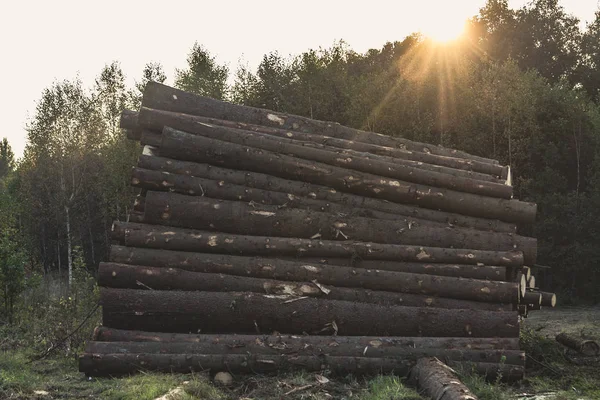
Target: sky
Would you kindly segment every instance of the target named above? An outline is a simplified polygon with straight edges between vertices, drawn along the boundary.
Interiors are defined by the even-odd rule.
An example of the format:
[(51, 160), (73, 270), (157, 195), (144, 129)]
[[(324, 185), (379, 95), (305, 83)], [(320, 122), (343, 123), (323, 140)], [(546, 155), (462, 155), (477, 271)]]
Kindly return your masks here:
[[(139, 78), (146, 62), (155, 61), (162, 63), (168, 78), (167, 83), (172, 83), (176, 68), (184, 68), (187, 54), (196, 41), (206, 47), (219, 61), (234, 70), (240, 61), (252, 68), (256, 67), (265, 53), (276, 51), (283, 55), (294, 55), (311, 48), (328, 47), (341, 38), (353, 49), (360, 52), (381, 47), (385, 42), (399, 40), (416, 31), (435, 34), (461, 26), (464, 20), (475, 15), (486, 0), (373, 0), (357, 3), (346, 0), (305, 0), (298, 2), (279, 0), (162, 1), (114, 0), (93, 1), (70, 0), (0, 1), (0, 70), (3, 92), (0, 96), (0, 106), (3, 130), (0, 137), (7, 137), (17, 157), (21, 156), (26, 143), (26, 123), (33, 114), (43, 89), (58, 81), (79, 77), (86, 87), (90, 87), (104, 65), (119, 61), (130, 86)], [(565, 9), (584, 21), (592, 20), (600, 0), (561, 0)], [(508, 0), (512, 8), (523, 6), (529, 0)]]

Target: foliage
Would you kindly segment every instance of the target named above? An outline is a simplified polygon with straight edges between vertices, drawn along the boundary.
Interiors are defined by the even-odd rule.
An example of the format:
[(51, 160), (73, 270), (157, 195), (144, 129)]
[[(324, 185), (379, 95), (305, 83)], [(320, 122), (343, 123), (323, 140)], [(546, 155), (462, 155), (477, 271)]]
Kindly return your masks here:
[(227, 88), (228, 68), (225, 66), (218, 65), (216, 61), (203, 46), (195, 43), (187, 58), (188, 68), (184, 70), (176, 70), (175, 86), (183, 90), (219, 99), (224, 99), (227, 94)]
[(423, 398), (413, 389), (405, 386), (402, 379), (395, 376), (379, 376), (368, 382), (368, 392), (358, 398), (362, 400), (386, 400), (391, 399), (414, 400), (422, 400)]

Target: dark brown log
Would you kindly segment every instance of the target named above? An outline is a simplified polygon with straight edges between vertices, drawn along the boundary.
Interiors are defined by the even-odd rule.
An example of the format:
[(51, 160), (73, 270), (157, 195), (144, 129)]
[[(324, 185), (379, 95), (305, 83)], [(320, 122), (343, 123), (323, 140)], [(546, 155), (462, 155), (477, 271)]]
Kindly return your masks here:
[(275, 206), (256, 205), (239, 202), (181, 195), (177, 194), (151, 191), (147, 193), (144, 220), (149, 223), (238, 234), (304, 238), (321, 238), (325, 240), (356, 240), (365, 242), (462, 248), (485, 250), (517, 250), (523, 252), (525, 262), (533, 262), (537, 254), (537, 239), (506, 233), (487, 232), (469, 229), (445, 227), (413, 226), (410, 221), (387, 221), (383, 225), (379, 220), (361, 217), (347, 217), (320, 212), (298, 209), (281, 209)]
[(267, 205), (275, 205), (288, 208), (297, 208), (328, 213), (387, 220), (403, 220), (414, 225), (435, 226), (443, 228), (449, 226), (445, 223), (430, 221), (413, 217), (405, 217), (385, 212), (362, 208), (356, 208), (306, 197), (299, 197), (288, 193), (258, 189), (207, 179), (138, 168), (133, 168), (131, 182), (132, 186), (148, 190), (173, 192), (193, 196), (204, 196), (215, 199), (249, 202)]
[(476, 400), (478, 399), (459, 379), (455, 371), (438, 360), (436, 357), (431, 358), (425, 358), (419, 359), (411, 372), (411, 380), (416, 383), (421, 393), (433, 399), (440, 400)]
[(430, 247), (394, 245), (361, 242), (316, 240), (293, 238), (236, 235), (155, 225), (115, 222), (113, 226), (113, 238), (131, 247), (158, 248), (172, 250), (252, 256), (294, 256), (299, 258), (310, 257), (358, 257), (365, 260), (392, 260), (410, 262), (513, 266), (519, 266), (523, 264), (522, 252), (512, 251), (503, 252), (462, 249), (449, 249)]
[(523, 297), (520, 303), (528, 305), (530, 304), (535, 305), (541, 305), (542, 299), (542, 295), (538, 292), (531, 292), (527, 291)]
[[(468, 338), (452, 337), (448, 338), (416, 337), (371, 337), (349, 336), (302, 336), (302, 342), (314, 347), (328, 346), (333, 343), (337, 344), (350, 342), (357, 343), (363, 347), (368, 346), (392, 346), (404, 348), (423, 348), (485, 350), (520, 350), (519, 338)], [(173, 342), (196, 343), (219, 343), (234, 346), (239, 342), (255, 342), (274, 343), (291, 340), (299, 340), (298, 336), (264, 335), (219, 335), (197, 334), (184, 334), (122, 330), (99, 326), (94, 331), (93, 340), (103, 342), (158, 342), (169, 343)]]
[(512, 187), (492, 176), (439, 166), (349, 150), (342, 149), (322, 144), (291, 139), (285, 134), (280, 137), (244, 130), (200, 122), (193, 116), (141, 108), (139, 119), (142, 126), (160, 130), (165, 126), (196, 135), (297, 157), (340, 167), (420, 184), (495, 197), (510, 199), (512, 195)]
[(134, 136), (129, 138), (135, 140), (139, 140), (141, 136), (141, 131), (140, 127), (138, 123), (138, 112), (126, 109), (121, 112), (120, 121), (120, 128), (124, 129), (129, 131), (128, 134), (134, 134)]
[(592, 340), (588, 340), (580, 338), (574, 336), (563, 332), (556, 336), (556, 340), (560, 343), (567, 347), (572, 349), (586, 356), (596, 356), (600, 355), (600, 346), (596, 342)]
[(555, 307), (556, 305), (557, 299), (555, 293), (541, 292), (542, 298), (541, 305), (547, 307)]
[(473, 362), (499, 363), (503, 361), (510, 365), (525, 365), (525, 353), (518, 350), (485, 350), (422, 348), (409, 348), (395, 345), (389, 341), (364, 344), (360, 337), (346, 337), (342, 340), (338, 340), (334, 337), (328, 340), (320, 340), (321, 345), (315, 345), (301, 336), (246, 336), (231, 343), (225, 343), (219, 340), (211, 343), (155, 342), (88, 342), (84, 353), (101, 354), (213, 354), (245, 354), (258, 356), (267, 355), (291, 355), (311, 357), (333, 356), (340, 357), (395, 358), (412, 361), (425, 357), (438, 357), (454, 361)]
[(470, 172), (474, 172), (473, 176), (479, 176), (476, 173), (500, 177), (505, 181), (508, 176), (508, 168), (497, 164), (490, 164), (466, 159), (441, 156), (427, 153), (417, 152), (349, 140), (341, 139), (310, 133), (286, 130), (259, 125), (248, 124), (235, 121), (229, 121), (199, 116), (194, 116), (166, 111), (150, 109), (142, 107), (142, 120), (146, 127), (153, 129), (151, 136), (141, 139), (142, 144), (160, 145), (159, 134), (166, 125), (177, 129), (186, 130), (183, 126), (179, 127), (173, 124), (173, 118), (185, 119), (186, 121), (221, 126), (266, 134), (293, 140), (348, 150), (391, 158), (396, 162), (409, 161), (413, 167), (414, 163), (458, 169)]
[(146, 169), (210, 179), (226, 183), (240, 185), (258, 189), (270, 190), (341, 204), (349, 207), (370, 209), (383, 212), (439, 222), (454, 226), (467, 227), (482, 230), (488, 230), (500, 232), (516, 232), (516, 225), (496, 220), (492, 220), (433, 210), (395, 203), (384, 200), (361, 196), (337, 191), (325, 186), (290, 180), (260, 173), (227, 169), (211, 165), (170, 159), (166, 158), (141, 155), (138, 161), (138, 167)]
[(522, 380), (524, 376), (525, 369), (524, 365), (511, 365), (504, 363), (479, 363), (457, 362), (448, 359), (447, 364), (458, 371), (462, 371), (467, 374), (476, 374), (485, 377), (487, 381), (492, 382), (502, 381), (503, 382), (514, 382)]
[(527, 308), (528, 312), (532, 311), (541, 310), (541, 304), (527, 304)]
[(497, 161), (472, 155), (459, 151), (412, 141), (403, 138), (393, 137), (346, 127), (333, 122), (319, 121), (299, 116), (279, 113), (268, 110), (232, 104), (189, 93), (154, 82), (150, 82), (146, 87), (142, 102), (143, 107), (227, 120), (274, 127), (281, 129), (314, 133), (349, 140), (440, 155), (451, 157), (458, 157), (498, 165)]
[(343, 287), (349, 287), (405, 293), (422, 294), (457, 299), (496, 303), (518, 303), (520, 285), (512, 282), (488, 281), (440, 276), (355, 268), (317, 264), (310, 264), (283, 260), (200, 253), (196, 253), (111, 246), (110, 261), (117, 263), (148, 266), (163, 268), (179, 268), (188, 271), (253, 277), (257, 278), (301, 282), (317, 280), (321, 284)]
[(141, 223), (145, 222), (144, 217), (144, 213), (133, 210), (132, 210), (129, 215), (129, 221), (136, 223)]
[(401, 272), (466, 278), (496, 281), (505, 281), (506, 267), (487, 266), (477, 265), (451, 264), (410, 263), (385, 260), (365, 260), (355, 257), (342, 258), (296, 257), (282, 257), (278, 256), (272, 258), (309, 263), (332, 265), (337, 265), (355, 268), (372, 269)]
[(412, 204), (428, 208), (460, 213), (471, 216), (502, 220), (506, 222), (527, 223), (535, 220), (536, 204), (484, 196), (394, 180), (364, 172), (347, 169), (318, 162), (305, 160), (287, 155), (186, 133), (181, 131), (165, 128), (160, 149), (161, 156), (187, 161), (206, 163), (237, 169), (270, 174), (288, 179), (304, 181), (327, 186), (341, 191), (388, 200), (399, 203)]
[(112, 328), (185, 333), (244, 333), (277, 332), (295, 334), (305, 333), (326, 335), (334, 333), (351, 336), (419, 336), (446, 337), (450, 336), (465, 337), (516, 337), (519, 333), (517, 314), (512, 312), (390, 306), (292, 296), (267, 295), (252, 293), (137, 290), (101, 288), (101, 303), (103, 307), (103, 324)]
[(401, 294), (389, 291), (373, 291), (361, 288), (352, 288), (324, 285), (315, 280), (311, 282), (302, 282), (286, 281), (222, 274), (192, 272), (188, 270), (175, 268), (163, 268), (113, 263), (100, 263), (98, 275), (98, 285), (107, 287), (129, 289), (218, 291), (249, 292), (280, 295), (308, 296), (329, 299), (388, 305), (392, 305), (483, 310), (498, 311), (512, 311), (512, 305), (506, 304), (459, 300), (454, 299), (411, 294)]

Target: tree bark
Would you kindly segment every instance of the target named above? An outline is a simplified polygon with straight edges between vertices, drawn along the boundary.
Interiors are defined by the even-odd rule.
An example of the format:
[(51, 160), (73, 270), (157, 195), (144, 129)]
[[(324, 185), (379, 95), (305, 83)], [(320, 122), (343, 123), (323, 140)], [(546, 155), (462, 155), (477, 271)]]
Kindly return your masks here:
[(541, 305), (547, 307), (555, 307), (556, 305), (557, 299), (555, 293), (541, 292), (542, 298)]
[(101, 303), (103, 307), (103, 324), (112, 328), (185, 333), (193, 332), (212, 333), (244, 333), (277, 332), (295, 334), (333, 334), (356, 336), (378, 336), (487, 337), (516, 337), (519, 333), (517, 314), (513, 312), (387, 306), (343, 301), (250, 293), (194, 292), (115, 289), (101, 288)]
[[(409, 161), (406, 165), (415, 165), (412, 163), (426, 164), (499, 177), (506, 181), (508, 174), (508, 167), (460, 158), (441, 156), (429, 153), (417, 152), (351, 140), (340, 139), (316, 134), (297, 131), (293, 131), (246, 123), (170, 112), (142, 107), (141, 113), (144, 125), (153, 131), (145, 130), (154, 136), (146, 138), (147, 144), (160, 146), (160, 133), (165, 125), (178, 129), (186, 130), (186, 128), (179, 128), (173, 124), (174, 119), (179, 119), (179, 124), (185, 121), (187, 127), (193, 127), (193, 122), (214, 125), (266, 134), (283, 138), (349, 150), (392, 158), (397, 162)], [(144, 136), (140, 140), (144, 144)]]
[[(277, 137), (269, 134), (206, 123), (193, 116), (142, 108), (139, 117), (140, 125), (161, 132), (165, 126), (197, 135), (289, 155), (309, 160), (318, 161), (323, 163), (408, 181), (462, 191), (504, 198), (512, 198), (512, 188), (493, 176), (419, 162), (339, 148), (319, 143), (292, 139), (289, 132), (284, 132)], [(160, 147), (157, 137), (150, 137), (151, 142)]]
[(586, 356), (596, 356), (600, 354), (600, 346), (595, 341), (591, 340), (587, 340), (575, 337), (569, 334), (563, 332), (556, 336), (556, 340), (563, 345), (576, 351)]
[(395, 203), (384, 200), (360, 196), (348, 193), (339, 192), (328, 187), (299, 181), (294, 181), (260, 173), (227, 169), (207, 164), (168, 159), (161, 157), (142, 155), (138, 161), (138, 167), (153, 170), (214, 180), (259, 189), (288, 193), (294, 195), (341, 204), (349, 207), (370, 209), (382, 212), (440, 222), (448, 225), (474, 228), (480, 230), (488, 230), (502, 232), (516, 232), (516, 225), (501, 221), (467, 216)]
[(323, 185), (345, 192), (392, 201), (478, 217), (502, 220), (506, 222), (527, 223), (534, 221), (536, 209), (536, 204), (499, 198), (495, 198), (395, 180), (364, 172), (347, 169), (318, 162), (305, 160), (283, 154), (190, 134), (168, 128), (163, 133), (160, 155), (180, 160), (207, 163), (230, 168), (270, 174), (279, 177)]
[(411, 221), (387, 221), (383, 225), (377, 220), (361, 217), (346, 217), (319, 212), (297, 209), (281, 209), (275, 206), (256, 206), (245, 203), (159, 192), (147, 192), (144, 218), (147, 223), (167, 225), (185, 228), (212, 230), (227, 233), (235, 233), (249, 235), (270, 235), (282, 237), (309, 238), (318, 237), (325, 240), (354, 240), (379, 243), (448, 247), (483, 250), (522, 250), (525, 263), (534, 263), (537, 255), (537, 239), (505, 233), (488, 232), (459, 228), (444, 228), (424, 226), (412, 226)]
[(225, 120), (230, 120), (259, 125), (269, 126), (281, 129), (322, 134), (327, 136), (397, 148), (452, 157), (459, 157), (498, 165), (498, 161), (472, 155), (464, 152), (412, 141), (406, 139), (379, 134), (346, 127), (333, 122), (313, 120), (305, 117), (278, 113), (268, 110), (233, 104), (189, 93), (150, 81), (144, 92), (142, 103), (143, 107), (215, 118)]
[(331, 339), (317, 341), (317, 345), (306, 339), (311, 337), (293, 336), (284, 338), (275, 336), (246, 336), (231, 343), (226, 343), (218, 339), (212, 343), (152, 342), (88, 342), (85, 349), (85, 353), (98, 354), (182, 354), (191, 355), (198, 354), (215, 355), (222, 354), (288, 356), (320, 357), (324, 356), (343, 357), (392, 358), (410, 361), (414, 361), (424, 357), (437, 357), (460, 362), (484, 362), (497, 364), (501, 362), (511, 365), (525, 365), (525, 353), (518, 350), (482, 350), (427, 348), (410, 348), (395, 345), (389, 342), (378, 342), (374, 345), (370, 343), (363, 344), (364, 340), (355, 340), (361, 337), (346, 337), (342, 340)]
[(416, 382), (420, 392), (433, 399), (440, 400), (476, 400), (478, 399), (459, 379), (455, 371), (435, 358), (432, 358), (425, 358), (419, 359), (411, 372), (411, 379)]
[[(452, 337), (448, 338), (440, 337), (436, 338), (428, 337), (371, 337), (349, 336), (302, 336), (301, 341), (313, 347), (320, 347), (350, 342), (355, 343), (363, 347), (368, 346), (388, 347), (392, 346), (411, 349), (458, 349), (481, 350), (520, 350), (519, 338), (468, 338)], [(103, 342), (155, 342), (170, 343), (174, 342), (191, 343), (219, 343), (234, 346), (239, 342), (243, 343), (260, 342), (271, 344), (299, 340), (298, 336), (266, 335), (232, 335), (184, 334), (137, 331), (114, 329), (99, 325), (94, 331), (93, 340)]]
[(523, 253), (516, 251), (491, 251), (398, 245), (344, 241), (334, 241), (276, 237), (250, 236), (193, 230), (165, 226), (134, 223), (125, 223), (116, 221), (113, 225), (112, 235), (114, 239), (130, 247), (156, 248), (170, 250), (252, 256), (296, 256), (300, 260), (305, 257), (331, 257), (360, 258), (366, 260), (386, 260), (412, 262), (481, 265), (518, 266), (523, 265)]
[[(449, 226), (442, 222), (436, 222), (414, 217), (402, 217), (396, 214), (361, 208), (356, 208), (320, 200), (304, 197), (299, 197), (292, 194), (275, 191), (258, 189), (212, 180), (189, 176), (138, 168), (133, 168), (131, 182), (132, 186), (148, 190), (173, 192), (193, 196), (204, 196), (214, 199), (220, 199), (234, 201), (239, 201), (269, 205), (274, 205), (284, 208), (296, 208), (342, 215), (389, 220), (403, 220), (414, 225), (435, 226), (442, 228)], [(138, 204), (137, 199), (133, 209), (140, 210), (146, 207)]]
[(474, 309), (496, 311), (509, 311), (513, 309), (510, 303), (503, 304), (474, 301), (462, 301), (450, 298), (430, 297), (422, 295), (400, 295), (395, 291), (374, 291), (362, 288), (335, 286), (325, 285), (316, 280), (310, 281), (288, 281), (260, 278), (256, 278), (254, 274), (244, 276), (213, 273), (196, 272), (184, 269), (152, 267), (111, 263), (101, 263), (98, 274), (98, 282), (100, 286), (127, 289), (173, 290), (217, 292), (249, 292), (266, 294), (303, 296), (377, 304), (443, 308)]

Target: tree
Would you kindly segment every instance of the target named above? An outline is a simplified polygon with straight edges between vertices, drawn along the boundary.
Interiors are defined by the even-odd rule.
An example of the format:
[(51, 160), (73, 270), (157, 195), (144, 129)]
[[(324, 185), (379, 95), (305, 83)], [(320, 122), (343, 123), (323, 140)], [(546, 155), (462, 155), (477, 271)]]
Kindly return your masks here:
[(11, 147), (8, 142), (7, 138), (3, 138), (2, 142), (0, 144), (0, 178), (6, 177), (9, 173), (13, 171), (15, 166), (14, 154)]
[(588, 24), (582, 38), (582, 53), (581, 62), (578, 69), (578, 74), (579, 80), (588, 94), (599, 103), (600, 101), (600, 10), (595, 13), (595, 18), (593, 22)]
[(195, 43), (187, 58), (188, 68), (184, 70), (176, 70), (175, 86), (183, 90), (210, 97), (217, 99), (225, 99), (227, 95), (227, 82), (229, 70), (226, 66), (219, 65), (216, 61), (205, 48), (197, 43)]

